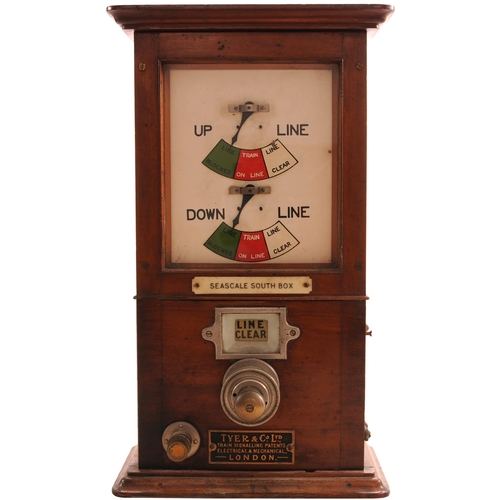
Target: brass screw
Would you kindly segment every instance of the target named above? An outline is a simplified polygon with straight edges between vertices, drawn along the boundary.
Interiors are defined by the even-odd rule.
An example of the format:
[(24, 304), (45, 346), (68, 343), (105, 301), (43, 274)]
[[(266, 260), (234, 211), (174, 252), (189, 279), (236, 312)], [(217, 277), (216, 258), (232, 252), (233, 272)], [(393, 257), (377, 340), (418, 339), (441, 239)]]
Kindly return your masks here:
[(145, 71), (146, 69), (146, 64), (142, 62), (140, 63), (139, 63), (138, 67), (140, 71)]
[(360, 62), (357, 62), (355, 66), (357, 70), (363, 70), (364, 68), (364, 64)]

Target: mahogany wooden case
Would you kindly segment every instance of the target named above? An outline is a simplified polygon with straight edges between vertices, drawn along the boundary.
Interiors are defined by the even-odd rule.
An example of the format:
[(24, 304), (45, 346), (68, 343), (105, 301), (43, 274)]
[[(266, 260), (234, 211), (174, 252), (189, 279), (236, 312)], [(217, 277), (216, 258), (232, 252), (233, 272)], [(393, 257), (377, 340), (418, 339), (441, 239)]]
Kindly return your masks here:
[[(134, 44), (136, 155), (138, 420), (139, 438), (112, 490), (117, 496), (358, 497), (382, 497), (390, 491), (372, 449), (365, 442), (364, 401), (365, 397), (366, 209), (366, 48), (368, 36), (393, 13), (392, 7), (381, 5), (306, 5), (270, 6), (227, 5), (223, 6), (109, 6), (108, 13), (132, 36)], [(310, 68), (335, 68), (331, 96), (330, 172), (331, 198), (329, 206), (328, 258), (317, 262), (267, 257), (263, 262), (239, 262), (234, 259), (181, 262), (172, 253), (173, 216), (171, 201), (175, 187), (172, 177), (172, 108), (169, 70), (174, 69), (213, 68)], [(275, 414), (262, 424), (241, 425), (227, 415), (221, 405), (221, 388), (225, 375), (240, 357), (217, 359), (214, 343), (203, 334), (216, 324), (216, 311), (256, 311), (256, 315), (282, 311), (295, 336), (286, 346), (285, 358), (272, 357), (257, 361), (272, 367), (280, 381)], [(281, 286), (289, 280), (296, 288), (303, 278), (308, 289), (300, 292), (239, 290), (197, 292), (197, 281), (207, 284), (210, 279), (232, 284), (259, 280)], [(195, 451), (181, 439), (175, 451), (191, 449), (192, 454), (175, 462), (175, 452), (168, 448), (164, 432), (172, 423), (190, 423), (197, 430)], [(226, 439), (238, 442), (278, 442), (265, 458), (257, 457), (259, 447), (228, 451), (226, 458), (217, 458), (213, 451)], [(201, 157), (196, 165), (188, 160), (187, 177), (207, 172)], [(201, 123), (196, 121), (193, 135), (202, 135)], [(297, 171), (305, 162), (299, 157)]]

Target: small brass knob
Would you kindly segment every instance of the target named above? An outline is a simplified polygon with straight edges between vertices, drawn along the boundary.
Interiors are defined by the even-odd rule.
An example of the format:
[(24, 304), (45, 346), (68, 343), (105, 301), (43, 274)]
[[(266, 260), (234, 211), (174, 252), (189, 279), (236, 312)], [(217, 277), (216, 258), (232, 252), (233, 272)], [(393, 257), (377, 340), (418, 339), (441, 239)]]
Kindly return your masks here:
[(167, 455), (168, 459), (174, 462), (181, 462), (192, 456), (198, 449), (200, 445), (200, 436), (195, 427), (186, 422), (179, 421), (171, 424), (164, 430), (162, 438), (163, 447)]
[(177, 432), (168, 441), (166, 451), (169, 459), (175, 462), (181, 462), (187, 458), (191, 447), (191, 440), (189, 436), (181, 432)]
[(266, 403), (262, 394), (255, 386), (246, 386), (240, 391), (235, 400), (234, 407), (235, 405), (235, 410), (239, 417), (246, 422), (253, 422), (259, 419), (265, 411)]

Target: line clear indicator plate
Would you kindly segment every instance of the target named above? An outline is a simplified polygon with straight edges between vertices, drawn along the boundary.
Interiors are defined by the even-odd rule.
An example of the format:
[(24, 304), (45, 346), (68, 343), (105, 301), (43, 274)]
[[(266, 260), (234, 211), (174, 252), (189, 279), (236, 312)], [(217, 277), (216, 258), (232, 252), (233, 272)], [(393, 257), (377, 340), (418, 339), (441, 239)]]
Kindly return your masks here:
[(287, 343), (300, 337), (300, 328), (288, 324), (286, 316), (287, 312), (286, 308), (275, 308), (263, 307), (261, 308), (215, 308), (215, 320), (213, 325), (202, 330), (202, 338), (215, 344), (215, 359), (242, 359), (256, 356), (262, 359), (287, 359)]

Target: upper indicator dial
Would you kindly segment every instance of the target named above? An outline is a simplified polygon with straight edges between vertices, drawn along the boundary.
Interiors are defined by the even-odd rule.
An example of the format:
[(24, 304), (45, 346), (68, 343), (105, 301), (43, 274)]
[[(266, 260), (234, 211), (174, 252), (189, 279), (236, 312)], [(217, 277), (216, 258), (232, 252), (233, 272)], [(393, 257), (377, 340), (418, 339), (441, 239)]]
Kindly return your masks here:
[(215, 172), (221, 175), (238, 180), (248, 180), (255, 181), (264, 180), (282, 174), (297, 164), (297, 160), (283, 144), (279, 139), (274, 140), (273, 142), (261, 148), (255, 149), (242, 149), (232, 146), (222, 138), (203, 161), (204, 165)]

